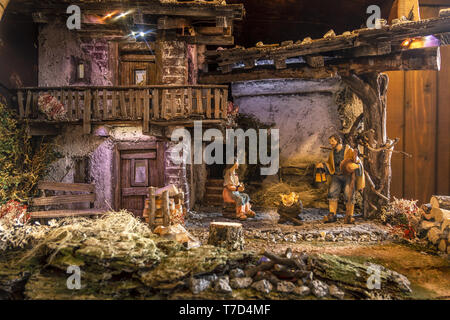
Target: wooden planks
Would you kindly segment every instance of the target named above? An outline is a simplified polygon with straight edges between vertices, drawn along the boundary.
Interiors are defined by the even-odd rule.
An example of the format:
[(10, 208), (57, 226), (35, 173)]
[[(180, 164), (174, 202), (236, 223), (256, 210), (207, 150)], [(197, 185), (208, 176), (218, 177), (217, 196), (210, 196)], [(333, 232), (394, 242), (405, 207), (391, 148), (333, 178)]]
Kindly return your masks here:
[(222, 98), (222, 110), (221, 117), (222, 119), (226, 119), (227, 118), (228, 100), (228, 89), (224, 89), (223, 91)]
[(42, 114), (38, 114), (37, 105), (37, 99), (39, 95), (49, 93), (62, 102), (67, 110), (67, 119), (62, 121), (76, 122), (82, 120), (84, 134), (91, 134), (91, 124), (105, 121), (118, 120), (142, 121), (144, 132), (148, 132), (152, 120), (178, 120), (201, 117), (207, 119), (224, 119), (226, 115), (226, 105), (228, 92), (226, 86), (208, 85), (182, 86), (175, 85), (171, 86), (151, 86), (139, 87), (135, 86), (121, 87), (61, 87), (49, 88), (45, 90), (38, 88), (24, 88), (17, 91), (18, 109), (22, 119), (32, 117), (38, 122), (61, 122), (57, 120), (49, 120)]
[(143, 98), (143, 133), (148, 133), (149, 131), (150, 111), (150, 93), (148, 89), (146, 89)]
[(31, 91), (27, 91), (26, 101), (25, 110), (25, 115), (27, 115), (31, 114), (31, 101), (32, 93)]
[(197, 113), (199, 114), (203, 114), (203, 104), (202, 89), (196, 89), (196, 93), (197, 107)]
[(38, 189), (43, 190), (65, 191), (69, 191), (90, 192), (95, 192), (95, 184), (69, 183), (52, 182), (46, 181), (40, 181), (38, 184)]
[(56, 210), (42, 211), (38, 211), (30, 212), (31, 218), (36, 219), (54, 218), (67, 217), (90, 216), (95, 215), (102, 215), (108, 213), (103, 209), (83, 209), (79, 210)]
[(24, 118), (25, 116), (24, 100), (23, 91), (19, 90), (17, 93), (18, 104), (19, 108), (19, 114), (20, 118)]
[(155, 159), (156, 157), (156, 152), (146, 152), (144, 153), (122, 153), (121, 155), (121, 159)]
[(158, 89), (153, 89), (152, 92), (152, 105), (153, 115), (154, 119), (159, 119), (160, 114), (159, 113), (159, 109), (160, 104), (159, 102), (160, 90)]
[(167, 112), (167, 106), (168, 94), (168, 90), (166, 89), (165, 88), (162, 92), (161, 112), (161, 118), (166, 119), (168, 119), (166, 114)]
[(211, 90), (207, 90), (206, 93), (206, 118), (209, 119), (213, 116), (211, 114), (212, 108), (212, 99)]
[[(394, 48), (398, 51), (402, 51), (399, 45), (404, 39), (422, 36), (445, 33), (450, 31), (450, 17), (441, 17), (424, 20), (409, 22), (391, 26), (387, 25), (379, 29), (358, 29), (347, 35), (339, 35), (334, 37), (317, 39), (310, 42), (302, 43), (291, 43), (286, 45), (266, 47), (262, 46), (250, 48), (236, 48), (218, 51), (214, 62), (218, 64), (222, 69), (223, 73), (232, 72), (232, 65), (243, 63), (245, 69), (250, 69), (255, 68), (254, 60), (267, 59), (274, 60), (275, 69), (283, 69), (287, 67), (285, 61), (287, 58), (311, 56), (319, 56), (326, 52), (342, 51), (357, 48), (362, 48), (362, 51), (373, 52), (377, 55), (384, 55), (389, 52)], [(319, 67), (324, 62), (320, 60), (313, 63), (315, 67)], [(375, 52), (371, 48), (376, 48)], [(306, 58), (311, 62), (310, 58)]]
[(83, 120), (83, 133), (86, 134), (90, 134), (91, 132), (91, 95), (89, 90), (85, 90), (84, 93), (84, 101)]
[(35, 206), (56, 205), (85, 202), (94, 202), (95, 200), (95, 194), (81, 194), (79, 195), (66, 195), (46, 197), (42, 197), (33, 199), (31, 202), (32, 205)]
[(187, 94), (187, 113), (190, 114), (192, 113), (193, 99), (192, 101), (193, 97), (192, 88), (190, 87), (186, 90), (188, 91)]
[(121, 118), (127, 118), (127, 111), (125, 99), (125, 92), (126, 91), (122, 90), (120, 92), (120, 106)]
[(116, 119), (117, 117), (118, 98), (117, 92), (113, 90), (111, 93), (111, 119)]
[(72, 106), (73, 102), (73, 94), (72, 90), (68, 90), (67, 101), (66, 105), (67, 115), (68, 121), (73, 120), (73, 110)]
[[(405, 138), (404, 133), (405, 125), (404, 120), (405, 88), (405, 71), (393, 71), (387, 73), (389, 77), (389, 86), (387, 92), (387, 131), (388, 135), (391, 139), (398, 138), (400, 139), (399, 143), (396, 145), (396, 149), (400, 150), (404, 150), (404, 144)], [(406, 159), (405, 160), (403, 155), (397, 153), (393, 153), (391, 160), (392, 181), (391, 182), (391, 194), (398, 198), (403, 198), (404, 168), (404, 162), (410, 160)]]
[[(427, 202), (432, 194), (448, 194), (450, 190), (450, 134), (450, 93), (448, 89), (450, 85), (450, 47), (441, 47), (441, 71), (389, 72), (390, 80), (388, 92), (388, 134), (391, 138), (400, 137), (400, 142), (395, 149), (404, 150), (412, 154), (413, 158), (404, 158), (398, 154), (394, 153), (392, 159), (392, 194), (397, 197), (418, 199), (422, 202)], [(425, 18), (437, 16), (441, 7), (435, 6), (421, 6), (421, 16)]]
[(102, 108), (100, 118), (103, 119), (108, 119), (109, 117), (108, 106), (108, 102), (107, 91), (108, 90), (104, 89), (102, 91)]
[(76, 120), (81, 119), (82, 114), (81, 110), (80, 101), (80, 96), (79, 91), (75, 91), (75, 118), (78, 119)]
[(406, 95), (405, 104), (405, 131), (408, 135), (405, 144), (405, 151), (413, 155), (414, 157), (405, 161), (405, 172), (404, 197), (411, 199), (416, 198), (422, 203), (426, 203), (434, 192), (435, 180), (436, 128), (436, 73), (432, 71), (410, 71), (406, 73), (405, 86)]
[(148, 187), (134, 187), (130, 188), (122, 188), (121, 190), (122, 196), (148, 196)]
[(214, 117), (215, 119), (219, 119), (220, 115), (220, 105), (221, 107), (220, 100), (220, 91), (219, 89), (215, 89), (214, 92)]
[(92, 104), (93, 109), (92, 111), (92, 115), (95, 119), (99, 119), (100, 112), (99, 107), (99, 92), (98, 90), (94, 90)]
[(436, 142), (437, 148), (436, 163), (437, 161), (436, 174), (436, 188), (435, 193), (440, 194), (450, 194), (450, 89), (450, 46), (446, 46), (441, 48), (442, 65), (441, 69), (438, 73), (438, 88), (437, 125), (437, 140)]

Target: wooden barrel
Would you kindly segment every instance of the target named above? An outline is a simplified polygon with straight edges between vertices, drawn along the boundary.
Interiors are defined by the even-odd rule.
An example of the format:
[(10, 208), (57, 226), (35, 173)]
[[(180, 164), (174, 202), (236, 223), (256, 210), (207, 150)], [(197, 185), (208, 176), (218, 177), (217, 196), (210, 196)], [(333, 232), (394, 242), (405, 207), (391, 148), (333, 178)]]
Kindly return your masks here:
[(0, 20), (1, 20), (5, 10), (6, 10), (6, 8), (10, 0), (0, 0)]

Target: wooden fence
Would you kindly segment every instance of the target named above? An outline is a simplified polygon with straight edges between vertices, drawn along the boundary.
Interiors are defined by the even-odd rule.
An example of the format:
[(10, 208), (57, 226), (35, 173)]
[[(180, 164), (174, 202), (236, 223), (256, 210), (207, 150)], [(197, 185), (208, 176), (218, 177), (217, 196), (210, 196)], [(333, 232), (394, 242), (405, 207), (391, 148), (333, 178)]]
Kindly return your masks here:
[[(220, 86), (196, 85), (198, 86), (155, 86), (87, 87), (38, 87), (18, 89), (17, 94), (18, 109), (20, 118), (37, 121), (64, 122), (82, 122), (86, 134), (91, 133), (91, 123), (117, 120), (134, 121), (141, 120), (143, 124), (143, 131), (148, 133), (150, 121), (176, 120), (193, 118), (222, 120), (227, 118), (228, 86)], [(45, 94), (50, 94), (63, 104), (67, 113), (64, 120), (56, 120), (48, 119), (45, 114), (39, 111), (38, 98)]]

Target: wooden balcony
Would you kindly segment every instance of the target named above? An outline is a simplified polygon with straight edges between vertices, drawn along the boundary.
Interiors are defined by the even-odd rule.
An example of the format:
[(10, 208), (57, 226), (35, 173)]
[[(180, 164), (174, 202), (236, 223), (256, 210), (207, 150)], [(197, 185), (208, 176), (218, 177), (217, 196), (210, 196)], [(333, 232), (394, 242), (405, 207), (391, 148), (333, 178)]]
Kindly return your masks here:
[[(214, 85), (179, 86), (173, 85), (167, 86), (160, 85), (156, 86), (84, 87), (38, 87), (20, 88), (17, 92), (17, 100), (20, 119), (31, 122), (52, 123), (82, 123), (84, 133), (88, 135), (91, 131), (91, 125), (108, 122), (142, 122), (144, 133), (149, 132), (149, 124), (160, 125), (181, 124), (200, 119), (210, 123), (222, 123), (227, 117), (228, 86)], [(63, 104), (67, 115), (61, 120), (50, 119), (43, 113), (39, 111), (38, 97), (45, 94), (50, 94)]]

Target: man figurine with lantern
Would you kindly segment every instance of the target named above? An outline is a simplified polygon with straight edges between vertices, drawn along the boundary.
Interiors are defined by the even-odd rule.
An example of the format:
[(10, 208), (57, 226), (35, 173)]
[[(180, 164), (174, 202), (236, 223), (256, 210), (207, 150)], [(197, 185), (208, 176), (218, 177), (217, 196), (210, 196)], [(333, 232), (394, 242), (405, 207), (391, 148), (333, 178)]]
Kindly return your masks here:
[(341, 137), (337, 134), (334, 134), (329, 137), (329, 142), (332, 148), (327, 161), (328, 162), (315, 164), (317, 169), (324, 169), (331, 179), (329, 187), (328, 197), (329, 201), (329, 213), (324, 218), (323, 222), (327, 223), (336, 222), (337, 220), (336, 216), (337, 212), (339, 195), (343, 190), (346, 203), (346, 213), (344, 223), (351, 224), (355, 221), (353, 217), (355, 197), (355, 190), (363, 190), (365, 183), (362, 161), (359, 159), (357, 150), (352, 149), (349, 145), (343, 146)]

